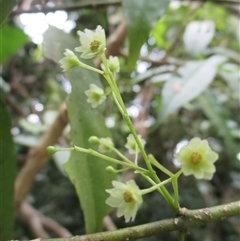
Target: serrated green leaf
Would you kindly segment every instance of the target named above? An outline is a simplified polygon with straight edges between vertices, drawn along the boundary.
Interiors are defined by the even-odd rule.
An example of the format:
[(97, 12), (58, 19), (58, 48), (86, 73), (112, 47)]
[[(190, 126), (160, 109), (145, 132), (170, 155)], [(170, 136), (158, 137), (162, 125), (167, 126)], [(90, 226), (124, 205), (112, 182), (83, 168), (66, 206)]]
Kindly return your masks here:
[(129, 51), (129, 55), (128, 64), (129, 70), (134, 70), (136, 62), (139, 56), (140, 50), (143, 44), (147, 39), (148, 35), (150, 31), (159, 19), (164, 13), (168, 6), (171, 0), (152, 0), (148, 1), (144, 0), (122, 0), (122, 4), (123, 10), (128, 27)]
[(0, 200), (0, 215), (1, 219), (0, 226), (0, 240), (11, 240), (13, 237), (14, 215), (14, 182), (16, 174), (16, 166), (14, 153), (14, 149), (12, 137), (10, 132), (11, 124), (11, 120), (8, 112), (0, 92), (0, 135), (1, 139), (0, 144), (0, 193), (1, 191)]
[(2, 64), (6, 63), (9, 59), (11, 57), (16, 53), (18, 49), (26, 43), (27, 43), (28, 39), (27, 35), (24, 34), (23, 30), (19, 29), (19, 28), (8, 25), (4, 25), (0, 30), (1, 31), (0, 40), (1, 52), (0, 59), (0, 63)]
[(163, 88), (162, 95), (162, 106), (159, 118), (159, 122), (163, 121), (167, 117), (171, 114), (175, 112), (181, 107), (188, 102), (196, 97), (206, 89), (213, 80), (216, 74), (218, 65), (224, 62), (228, 58), (218, 55), (216, 55), (211, 57), (205, 61), (195, 61), (189, 62), (184, 66), (179, 69), (175, 77), (167, 81)]
[[(110, 188), (111, 184), (111, 180), (116, 176), (105, 173), (105, 169), (109, 164), (95, 157), (76, 152), (72, 152), (69, 160), (64, 166), (69, 177), (75, 187), (84, 213), (86, 229), (87, 233), (100, 232), (103, 226), (102, 219), (111, 209), (105, 203), (107, 196), (105, 189)], [(86, 98), (84, 91), (88, 89), (90, 84), (93, 83), (100, 87), (101, 85), (98, 74), (82, 68), (76, 68), (66, 73), (66, 74), (72, 86), (72, 91), (67, 100), (68, 114), (71, 127), (71, 134), (72, 144), (86, 148), (91, 147), (88, 141), (89, 137), (93, 135), (101, 137), (106, 137), (110, 136), (110, 131), (106, 128), (103, 116), (96, 110), (91, 108), (90, 104), (86, 102)], [(46, 56), (57, 62), (64, 56), (63, 53), (65, 48), (68, 48), (72, 50), (79, 45), (78, 41), (70, 35), (66, 34), (59, 30), (53, 27), (50, 27), (44, 36), (44, 52)], [(91, 60), (84, 63), (92, 64)]]

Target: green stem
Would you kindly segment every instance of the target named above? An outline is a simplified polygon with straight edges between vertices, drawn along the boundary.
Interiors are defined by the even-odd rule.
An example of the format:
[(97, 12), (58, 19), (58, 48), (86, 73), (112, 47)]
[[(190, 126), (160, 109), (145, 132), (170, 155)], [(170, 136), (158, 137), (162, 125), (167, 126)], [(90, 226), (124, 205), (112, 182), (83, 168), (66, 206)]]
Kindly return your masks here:
[[(158, 177), (152, 167), (150, 162), (149, 161), (146, 153), (136, 132), (132, 122), (129, 116), (128, 116), (126, 108), (119, 91), (115, 81), (109, 70), (105, 54), (104, 52), (101, 56), (102, 61), (105, 67), (105, 72), (103, 75), (106, 79), (112, 90), (113, 94), (112, 94), (114, 101), (128, 126), (131, 132), (132, 133), (137, 144), (142, 156), (149, 171), (149, 176), (153, 179), (155, 183), (161, 183), (160, 179)], [(171, 207), (175, 213), (175, 214), (179, 214), (179, 209), (175, 207), (173, 198), (171, 196), (167, 190), (164, 186), (163, 186), (159, 188), (162, 190), (162, 194)]]
[(179, 236), (178, 240), (181, 241), (185, 241), (185, 237), (186, 233), (181, 231), (179, 232)]
[(131, 161), (127, 158), (120, 152), (115, 148), (112, 148), (113, 151), (120, 157), (125, 161), (129, 163), (132, 163), (132, 161)]
[(174, 193), (174, 198), (175, 206), (178, 207), (179, 205), (179, 199), (178, 184), (178, 178), (174, 177), (172, 177), (172, 182)]
[(149, 154), (148, 156), (150, 163), (156, 167), (164, 173), (171, 177), (174, 175), (174, 174), (167, 169), (157, 161), (153, 155)]
[(182, 174), (182, 170), (179, 170), (176, 174), (172, 174), (174, 175), (170, 178), (172, 178), (172, 182), (174, 193), (174, 199), (175, 205), (179, 210), (179, 196), (178, 183), (178, 179), (181, 174)]
[(133, 135), (136, 142), (142, 155), (149, 170), (151, 170), (151, 166), (148, 162), (148, 159), (144, 149), (138, 137), (134, 127), (127, 113), (127, 111), (124, 103), (117, 87), (116, 82), (110, 72), (108, 66), (106, 57), (104, 53), (101, 56), (102, 61), (105, 67), (105, 71), (104, 76), (107, 80), (114, 94), (113, 97), (115, 99), (115, 103), (117, 103), (117, 106), (123, 116), (123, 118), (126, 122), (130, 130)]
[[(143, 178), (147, 180), (150, 184), (154, 186), (155, 185), (157, 184), (150, 178), (150, 177), (145, 175), (142, 173), (140, 173)], [(164, 195), (161, 188), (160, 187), (157, 189), (160, 194), (164, 197)]]
[(172, 181), (171, 178), (168, 179), (158, 184), (155, 183), (155, 185), (149, 188), (148, 188), (141, 190), (141, 194), (144, 195), (154, 191), (160, 187)]
[(136, 164), (134, 165), (138, 165), (138, 150), (136, 150), (134, 163)]
[(95, 156), (96, 156), (109, 162), (117, 164), (128, 167), (128, 168), (140, 171), (141, 172), (147, 173), (149, 171), (145, 169), (134, 165), (135, 164), (132, 164), (117, 160), (117, 159), (106, 156), (92, 149), (87, 149), (80, 147), (75, 146), (74, 145), (73, 150), (83, 153), (89, 154)]
[[(180, 212), (178, 205), (175, 205), (175, 202), (170, 195), (167, 190), (164, 186), (159, 186), (158, 191), (165, 199), (169, 204), (172, 209), (177, 216), (178, 214), (179, 216)], [(151, 177), (144, 175), (146, 174), (141, 173), (141, 174), (148, 182), (154, 186), (155, 185), (159, 183), (160, 184), (165, 182), (166, 181), (161, 182), (158, 178), (159, 182), (157, 183), (150, 178)]]
[(104, 73), (104, 71), (98, 69), (88, 65), (82, 62), (81, 63), (80, 61), (79, 66), (85, 68), (89, 70), (97, 73), (103, 75)]
[[(104, 145), (114, 152), (125, 161), (128, 163), (133, 164), (133, 162), (124, 156), (121, 152), (117, 150), (114, 146), (110, 145), (104, 143)], [(101, 139), (100, 142), (101, 144)]]

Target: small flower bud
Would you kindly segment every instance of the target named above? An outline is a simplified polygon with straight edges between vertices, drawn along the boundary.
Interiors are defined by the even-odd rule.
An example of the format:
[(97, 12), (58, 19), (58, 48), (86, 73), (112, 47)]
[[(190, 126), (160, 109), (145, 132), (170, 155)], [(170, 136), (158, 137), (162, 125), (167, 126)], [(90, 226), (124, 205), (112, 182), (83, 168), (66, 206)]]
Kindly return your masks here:
[(66, 49), (64, 53), (65, 56), (67, 56), (63, 58), (59, 61), (61, 65), (61, 68), (64, 70), (62, 71), (67, 71), (77, 66), (81, 66), (81, 63), (77, 57), (71, 50), (67, 49)]
[(100, 143), (100, 142), (99, 138), (95, 136), (91, 136), (88, 140), (89, 143), (93, 145), (96, 145)]
[(111, 166), (107, 166), (105, 170), (106, 170), (106, 172), (111, 174), (116, 173), (116, 170)]
[(48, 146), (47, 148), (47, 152), (51, 155), (55, 154), (57, 152), (57, 148), (56, 148), (53, 146)]

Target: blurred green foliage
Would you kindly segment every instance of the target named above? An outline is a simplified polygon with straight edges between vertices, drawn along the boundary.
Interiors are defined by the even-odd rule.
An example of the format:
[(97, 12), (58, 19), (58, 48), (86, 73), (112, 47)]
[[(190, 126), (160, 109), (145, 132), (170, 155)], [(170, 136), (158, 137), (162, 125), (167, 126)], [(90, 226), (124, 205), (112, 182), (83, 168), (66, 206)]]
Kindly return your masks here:
[(1, 33), (0, 43), (1, 49), (1, 54), (0, 63), (2, 64), (6, 64), (9, 59), (15, 54), (17, 50), (25, 44), (27, 43), (28, 39), (27, 35), (24, 34), (22, 30), (16, 27), (12, 26), (8, 24), (6, 24), (0, 29)]
[(10, 132), (11, 126), (11, 119), (2, 96), (2, 92), (0, 92), (0, 139), (1, 137), (0, 146), (0, 193), (1, 191), (0, 200), (0, 215), (1, 219), (0, 228), (0, 240), (8, 240), (13, 237), (14, 217), (14, 208), (15, 210), (14, 201), (14, 180), (16, 176), (16, 169), (15, 158), (14, 145), (12, 137)]

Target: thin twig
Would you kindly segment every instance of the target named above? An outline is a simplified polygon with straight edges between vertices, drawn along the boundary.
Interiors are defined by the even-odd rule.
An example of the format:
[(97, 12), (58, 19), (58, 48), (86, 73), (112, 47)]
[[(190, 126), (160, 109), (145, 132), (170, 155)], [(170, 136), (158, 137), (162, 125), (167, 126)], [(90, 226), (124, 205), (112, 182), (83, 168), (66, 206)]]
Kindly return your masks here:
[(50, 231), (59, 237), (68, 237), (72, 234), (66, 229), (52, 219), (47, 217), (43, 215), (39, 212), (27, 202), (23, 202), (20, 207), (20, 213), (21, 217), (30, 228), (32, 232), (35, 236), (44, 238), (48, 238), (50, 237), (47, 231)]
[[(76, 11), (80, 9), (87, 8), (96, 8), (105, 7), (110, 5), (114, 5), (117, 6), (121, 5), (121, 0), (98, 0), (93, 1), (85, 0), (71, 6), (65, 6), (67, 5), (55, 7), (47, 7), (39, 9), (35, 8), (34, 8), (27, 10), (16, 10), (12, 12), (9, 16), (10, 18), (20, 14), (27, 13), (46, 13), (60, 11), (65, 11), (67, 12)], [(198, 0), (195, 2), (212, 2), (216, 4), (239, 4), (239, 2), (238, 1), (230, 0)], [(182, 1), (180, 0), (174, 0), (177, 1)]]
[(47, 163), (49, 159), (49, 155), (46, 150), (47, 146), (55, 144), (61, 135), (63, 130), (68, 122), (67, 111), (66, 106), (67, 105), (63, 104), (59, 109), (59, 114), (47, 132), (43, 135), (38, 144), (29, 151), (26, 163), (18, 175), (15, 182), (15, 200), (18, 207), (22, 202), (25, 198), (32, 186), (34, 179), (36, 175), (43, 167)]
[(76, 236), (68, 238), (46, 239), (37, 239), (34, 241), (99, 241), (128, 241), (151, 236), (164, 233), (179, 230), (177, 231), (187, 232), (191, 229), (213, 222), (218, 221), (222, 221), (229, 217), (236, 216), (240, 215), (240, 201), (230, 203), (226, 204), (202, 209), (192, 210), (188, 210), (185, 208), (182, 209), (182, 216), (174, 218), (168, 219), (163, 220), (141, 225), (126, 228), (113, 231), (104, 232), (86, 235)]
[(25, 13), (46, 13), (60, 11), (68, 11), (66, 12), (76, 11), (80, 9), (87, 8), (96, 8), (105, 7), (111, 5), (120, 5), (122, 1), (118, 0), (100, 0), (94, 1), (84, 0), (86, 1), (81, 1), (80, 3), (72, 5), (73, 6), (66, 6), (66, 5), (55, 7), (47, 7), (39, 9), (35, 8), (27, 10), (17, 10), (12, 12), (9, 16), (10, 17)]

